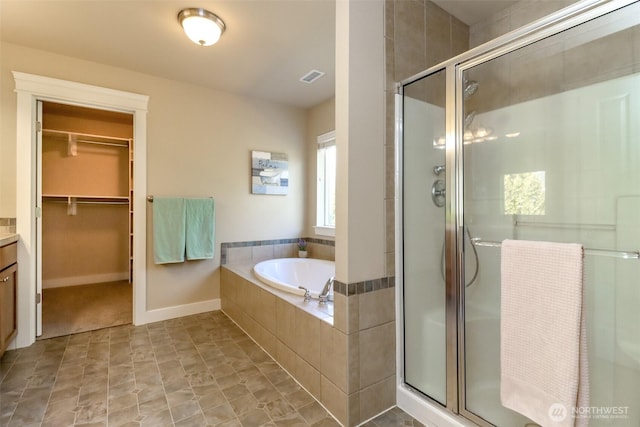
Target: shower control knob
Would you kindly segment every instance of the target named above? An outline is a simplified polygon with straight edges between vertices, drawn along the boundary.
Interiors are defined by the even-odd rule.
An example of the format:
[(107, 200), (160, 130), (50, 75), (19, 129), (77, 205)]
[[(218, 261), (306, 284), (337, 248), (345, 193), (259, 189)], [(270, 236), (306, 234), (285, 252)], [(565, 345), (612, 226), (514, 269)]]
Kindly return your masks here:
[(437, 207), (443, 207), (445, 204), (446, 195), (445, 184), (444, 180), (439, 179), (434, 181), (431, 189), (431, 194), (433, 202)]

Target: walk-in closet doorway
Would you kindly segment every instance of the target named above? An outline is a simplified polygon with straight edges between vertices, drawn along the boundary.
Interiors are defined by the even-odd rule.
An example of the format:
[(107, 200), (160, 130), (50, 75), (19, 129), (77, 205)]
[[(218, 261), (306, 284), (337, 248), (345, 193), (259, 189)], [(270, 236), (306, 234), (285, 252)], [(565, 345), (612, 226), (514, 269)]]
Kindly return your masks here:
[(37, 107), (38, 101), (51, 102), (130, 114), (133, 116), (133, 138), (135, 146), (135, 158), (133, 164), (133, 284), (132, 322), (135, 326), (168, 318), (174, 312), (148, 310), (146, 302), (147, 289), (146, 282), (146, 211), (147, 171), (146, 164), (148, 96), (140, 94), (20, 72), (12, 71), (17, 99), (16, 122), (16, 231), (20, 238), (18, 245), (18, 263), (20, 267), (18, 278), (18, 332), (14, 344), (16, 348), (26, 347), (33, 344), (42, 331), (41, 321), (42, 315), (41, 294), (42, 290), (41, 265), (41, 252), (36, 235), (42, 207), (40, 189), (36, 184), (39, 178), (38, 165), (38, 140), (41, 134), (37, 127), (38, 120)]
[(38, 101), (38, 175), (37, 182), (41, 213), (37, 226), (39, 259), (38, 282), (41, 304), (42, 329), (38, 331), (39, 339), (50, 338), (132, 323), (133, 209), (133, 114), (51, 102)]

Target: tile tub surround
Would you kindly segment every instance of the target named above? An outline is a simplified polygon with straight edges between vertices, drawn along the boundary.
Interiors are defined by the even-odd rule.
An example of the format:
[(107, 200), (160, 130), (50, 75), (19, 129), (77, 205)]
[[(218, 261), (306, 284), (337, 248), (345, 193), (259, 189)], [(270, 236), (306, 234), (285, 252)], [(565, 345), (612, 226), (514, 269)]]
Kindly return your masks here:
[[(300, 238), (283, 239), (256, 241), (232, 242), (226, 242), (221, 244), (221, 265), (232, 264), (234, 265), (251, 263), (255, 264), (264, 260), (280, 258), (296, 258), (298, 253), (297, 243)], [(311, 258), (330, 260), (335, 260), (335, 241), (301, 237), (308, 243), (308, 250)]]
[[(252, 337), (288, 372), (344, 425), (352, 426), (367, 420), (395, 405), (395, 288), (386, 280), (371, 281), (371, 289), (363, 282), (361, 294), (355, 292), (349, 296), (336, 292), (332, 312), (330, 303), (320, 310), (317, 301), (304, 303), (301, 296), (289, 294), (270, 288), (255, 278), (251, 270), (253, 263), (241, 265), (225, 265), (221, 272), (221, 288), (222, 310)], [(359, 284), (350, 284), (357, 291)], [(384, 281), (388, 287), (381, 287)]]

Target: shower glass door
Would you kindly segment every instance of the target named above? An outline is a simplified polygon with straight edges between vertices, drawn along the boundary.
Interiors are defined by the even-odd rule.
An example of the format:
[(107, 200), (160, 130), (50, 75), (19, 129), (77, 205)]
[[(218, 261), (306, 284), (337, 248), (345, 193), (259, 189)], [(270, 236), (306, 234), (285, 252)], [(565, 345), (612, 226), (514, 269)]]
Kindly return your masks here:
[[(590, 426), (638, 427), (640, 420), (640, 260), (625, 258), (625, 253), (640, 249), (640, 51), (640, 5), (636, 3), (497, 58), (471, 66), (463, 65), (463, 88), (475, 86), (474, 93), (467, 96), (463, 105), (464, 227), (475, 240), (475, 251), (464, 250), (464, 265), (478, 263), (477, 279), (471, 283), (467, 267), (464, 282), (464, 365), (461, 413), (475, 421), (503, 427), (523, 426), (532, 421), (500, 405), (500, 241), (510, 239), (577, 243), (603, 251), (586, 253), (584, 267), (590, 387), (590, 411), (601, 415), (588, 415)], [(429, 277), (440, 278), (436, 272)], [(530, 350), (545, 351), (543, 347)]]
[(404, 117), (403, 126), (404, 134), (402, 160), (403, 175), (402, 186), (402, 212), (403, 226), (402, 235), (403, 269), (404, 359), (404, 380), (407, 385), (446, 406), (446, 352), (444, 254), (445, 222), (444, 210), (445, 192), (445, 74), (444, 70), (427, 76), (404, 88)]

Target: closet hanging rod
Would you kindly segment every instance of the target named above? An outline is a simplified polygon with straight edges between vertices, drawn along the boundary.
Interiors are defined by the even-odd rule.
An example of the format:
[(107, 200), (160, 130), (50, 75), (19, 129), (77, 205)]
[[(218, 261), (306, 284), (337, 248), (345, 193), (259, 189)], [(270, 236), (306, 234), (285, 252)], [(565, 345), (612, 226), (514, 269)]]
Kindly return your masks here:
[(76, 140), (77, 143), (84, 143), (97, 145), (112, 146), (122, 148), (128, 148), (128, 145), (117, 143), (101, 142), (97, 141), (81, 140)]
[[(623, 251), (604, 249), (584, 248), (585, 255), (591, 255), (604, 256), (625, 259), (640, 259), (640, 250), (634, 251)], [(501, 248), (501, 242), (493, 241), (486, 241), (476, 237), (471, 239), (472, 244), (475, 246), (492, 247)]]
[(80, 137), (93, 138), (99, 138), (108, 139), (116, 141), (120, 141), (130, 143), (132, 140), (132, 138), (126, 138), (113, 136), (93, 134), (76, 132), (64, 131), (57, 130), (51, 129), (43, 129), (43, 132), (64, 135), (72, 135)]

